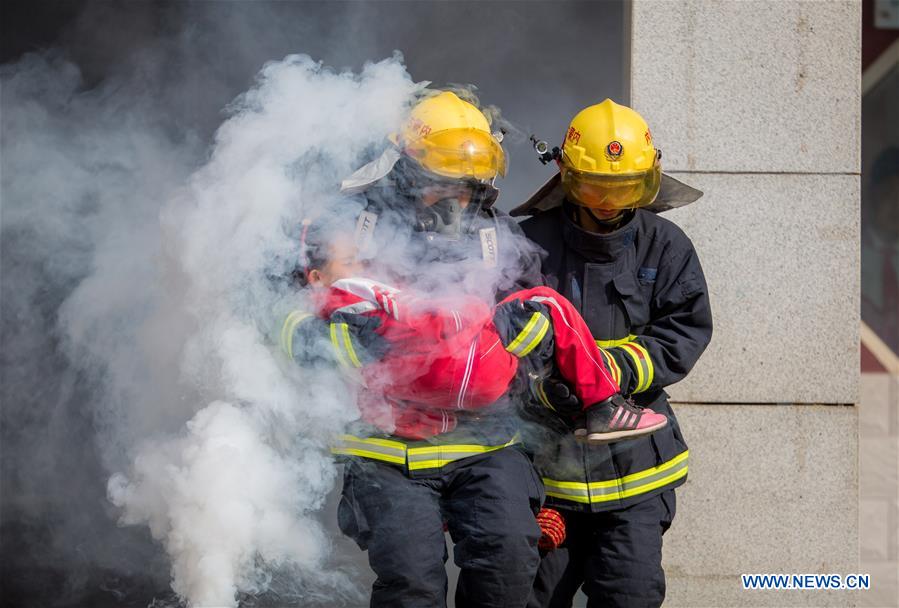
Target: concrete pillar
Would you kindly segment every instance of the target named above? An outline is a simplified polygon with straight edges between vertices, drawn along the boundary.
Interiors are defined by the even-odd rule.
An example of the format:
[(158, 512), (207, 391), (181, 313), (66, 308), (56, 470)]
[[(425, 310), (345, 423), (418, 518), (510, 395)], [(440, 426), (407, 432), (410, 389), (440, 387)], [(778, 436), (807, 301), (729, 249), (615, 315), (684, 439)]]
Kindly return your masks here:
[(858, 573), (858, 489), (857, 438), (859, 295), (860, 1), (791, 1), (635, 0), (632, 6), (631, 103), (650, 123), (666, 171), (707, 193), (697, 204), (665, 214), (693, 238), (707, 273), (716, 325), (712, 344), (688, 380), (669, 390), (691, 449), (690, 477), (678, 494), (678, 516), (665, 542), (669, 606), (844, 606), (857, 604), (857, 591), (742, 591), (741, 573)]

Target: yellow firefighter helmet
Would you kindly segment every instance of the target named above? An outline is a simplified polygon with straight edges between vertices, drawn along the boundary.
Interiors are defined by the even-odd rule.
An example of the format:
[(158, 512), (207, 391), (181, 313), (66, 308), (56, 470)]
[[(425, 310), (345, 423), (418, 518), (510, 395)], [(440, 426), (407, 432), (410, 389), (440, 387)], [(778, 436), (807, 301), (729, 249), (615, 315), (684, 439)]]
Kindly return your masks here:
[(587, 107), (574, 117), (564, 137), (560, 165), (562, 186), (568, 199), (584, 207), (606, 211), (626, 210), (651, 205), (658, 194), (661, 181), (660, 153), (654, 147), (651, 132), (645, 120), (634, 110), (607, 99), (601, 103)]
[(499, 140), (491, 131), (489, 121), (482, 111), (472, 104), (459, 98), (455, 93), (445, 91), (424, 99), (414, 107), (398, 135), (394, 138), (401, 151), (427, 171), (440, 176), (455, 179), (493, 180), (497, 175), (505, 175), (506, 163), (505, 155)]

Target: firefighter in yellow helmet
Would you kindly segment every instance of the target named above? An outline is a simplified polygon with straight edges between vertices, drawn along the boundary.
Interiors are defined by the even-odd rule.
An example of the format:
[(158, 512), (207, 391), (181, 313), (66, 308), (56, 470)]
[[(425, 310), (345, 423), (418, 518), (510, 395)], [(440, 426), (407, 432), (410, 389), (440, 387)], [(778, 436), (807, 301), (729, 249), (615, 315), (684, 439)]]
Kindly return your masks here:
[(474, 104), (449, 91), (427, 91), (423, 99), (414, 106), (399, 132), (390, 137), (392, 144), (378, 159), (360, 169), (342, 183), (342, 191), (347, 194), (364, 193), (371, 213), (379, 214), (392, 211), (413, 216), (411, 227), (432, 237), (439, 236), (449, 239), (458, 239), (473, 232), (479, 218), (494, 218), (496, 214), (492, 207), (498, 195), (494, 180), (506, 174), (506, 156), (501, 144), (503, 133), (493, 129), (487, 116)]
[(451, 92), (444, 91), (425, 98), (414, 107), (399, 134), (391, 137), (403, 153), (432, 174), (453, 180), (480, 180), (491, 182), (498, 176), (505, 175), (506, 165), (505, 154), (497, 134), (492, 132), (487, 117), (474, 105)]
[(574, 117), (564, 135), (562, 145), (551, 150), (546, 142), (533, 140), (539, 159), (545, 164), (555, 159), (561, 170), (526, 202), (512, 211), (512, 215), (534, 215), (561, 205), (564, 198), (574, 205), (579, 216), (587, 221), (613, 226), (625, 217), (625, 212), (642, 207), (656, 213), (695, 202), (702, 193), (661, 172), (662, 151), (655, 147), (651, 131), (644, 119), (634, 110), (607, 99), (601, 103), (587, 107)]
[[(504, 397), (487, 409), (471, 412), (452, 410), (442, 418), (429, 417), (416, 426), (415, 409), (394, 410), (395, 428), (389, 431), (370, 428), (342, 436), (332, 451), (346, 463), (343, 490), (338, 513), (340, 529), (368, 553), (369, 562), (377, 577), (371, 594), (371, 607), (445, 607), (447, 584), (444, 524), (454, 540), (454, 561), (460, 568), (456, 606), (524, 606), (539, 562), (537, 544), (541, 533), (534, 516), (543, 498), (538, 475), (521, 445), (512, 399)], [(357, 241), (374, 240), (375, 248), (419, 246), (413, 257), (424, 272), (451, 258), (472, 272), (501, 263), (519, 256), (520, 282), (509, 289), (539, 284), (539, 258), (523, 237), (515, 221), (492, 208), (498, 192), (493, 181), (505, 173), (506, 161), (499, 134), (493, 131), (486, 115), (474, 104), (451, 92), (430, 92), (412, 108), (409, 117), (382, 155), (343, 181), (342, 191), (363, 198), (367, 205), (356, 223)], [(295, 345), (330, 343), (326, 326), (315, 340), (316, 319), (297, 323), (301, 316), (291, 313), (281, 334), (291, 337), (291, 356), (299, 360), (305, 353)], [(349, 330), (356, 353), (378, 342), (376, 334)], [(407, 230), (412, 238), (393, 238), (396, 229)]]
[(574, 118), (566, 134), (560, 166), (561, 182), (566, 196), (598, 221), (605, 222), (621, 217), (624, 211), (645, 206), (653, 203), (660, 189), (661, 177), (660, 153), (654, 146), (649, 128), (639, 115), (631, 109), (608, 100), (601, 104), (585, 109)]
[[(687, 235), (658, 212), (695, 201), (701, 193), (660, 172), (662, 156), (644, 119), (632, 109), (607, 100), (584, 109), (572, 119), (561, 146), (551, 150), (540, 141), (535, 146), (542, 161), (557, 161), (560, 171), (512, 215), (532, 215), (521, 225), (527, 236), (548, 252), (541, 265), (547, 284), (562, 293), (580, 310), (623, 392), (638, 405), (669, 416), (669, 425), (651, 436), (623, 443), (594, 446), (577, 443), (564, 432), (540, 447), (535, 460), (544, 482), (548, 506), (560, 510), (567, 524), (567, 539), (557, 550), (544, 554), (528, 607), (569, 607), (578, 589), (582, 587), (590, 606), (651, 608), (662, 604), (666, 583), (661, 565), (662, 538), (675, 513), (675, 487), (684, 483), (688, 469), (688, 450), (663, 388), (685, 377), (711, 340), (712, 321), (707, 288), (697, 254)], [(569, 402), (562, 401), (545, 410), (552, 423)]]

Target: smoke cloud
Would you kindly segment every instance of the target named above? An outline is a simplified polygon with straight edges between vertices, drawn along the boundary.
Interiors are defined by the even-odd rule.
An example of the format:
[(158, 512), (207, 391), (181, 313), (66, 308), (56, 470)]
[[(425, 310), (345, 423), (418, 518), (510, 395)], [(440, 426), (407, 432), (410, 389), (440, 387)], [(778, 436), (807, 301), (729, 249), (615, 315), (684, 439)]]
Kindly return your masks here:
[[(141, 606), (170, 585), (196, 605), (233, 605), (236, 590), (246, 606), (273, 594), (275, 604), (364, 605), (365, 577), (346, 562), (365, 558), (348, 542), (325, 532), (320, 511), (337, 473), (327, 452), (327, 438), (357, 417), (353, 388), (335, 373), (307, 373), (279, 357), (274, 342), (284, 313), (305, 304), (284, 279), (297, 261), (297, 226), (302, 218), (330, 212), (351, 221), (360, 206), (335, 194), (338, 181), (378, 152), (418, 87), (399, 56), (368, 65), (363, 62), (405, 48), (412, 74), (442, 82), (478, 82), (482, 99), (499, 105), (524, 133), (559, 134), (570, 112), (605, 95), (621, 97), (617, 63), (599, 91), (573, 66), (552, 61), (544, 41), (564, 39), (546, 24), (567, 22), (565, 38), (603, 46), (595, 55), (615, 54), (620, 6), (594, 3), (537, 4), (417, 5), (405, 3), (65, 4), (20, 6), (31, 22), (14, 21), (16, 2), (4, 4), (3, 58), (0, 114), (2, 355), (2, 590), (7, 605)], [(423, 268), (420, 253), (388, 216), (379, 225), (385, 246), (366, 252), (384, 278), (443, 297), (458, 289), (486, 297), (511, 286), (519, 260), (505, 249), (493, 271), (485, 275), (477, 252)], [(501, 205), (508, 209), (535, 187), (527, 143), (496, 113), (495, 124), (509, 128), (513, 180), (506, 180)], [(38, 36), (34, 24), (51, 23), (65, 13), (72, 21), (58, 38)], [(298, 48), (338, 70), (297, 55), (259, 67), (261, 63)], [(599, 16), (609, 14), (614, 35), (594, 36)], [(21, 58), (9, 50), (16, 45), (41, 51)]]
[[(173, 589), (194, 606), (234, 606), (237, 591), (254, 594), (266, 591), (274, 568), (291, 568), (305, 593), (350, 586), (340, 573), (326, 570), (329, 540), (314, 516), (333, 484), (336, 470), (327, 451), (327, 440), (358, 415), (345, 383), (335, 374), (309, 375), (279, 358), (270, 338), (285, 300), (296, 297), (283, 280), (297, 260), (297, 227), (304, 215), (320, 215), (336, 204), (336, 183), (355, 168), (363, 154), (397, 127), (415, 87), (398, 57), (365, 66), (360, 74), (334, 72), (304, 56), (292, 56), (264, 67), (255, 87), (232, 102), (205, 163), (189, 175), (191, 146), (174, 145), (159, 134), (140, 107), (124, 113), (105, 92), (78, 94), (79, 72), (70, 64), (34, 57), (4, 74), (4, 188), (4, 234), (16, 239), (17, 253), (47, 264), (51, 281), (78, 281), (58, 313), (58, 339), (83, 378), (100, 386), (93, 404), (105, 466), (116, 473), (109, 482), (109, 498), (123, 510), (122, 524), (147, 524), (171, 557)], [(39, 298), (41, 280), (25, 286), (17, 275), (15, 286), (30, 291), (7, 298), (15, 305)], [(70, 138), (65, 126), (81, 121), (76, 135)]]

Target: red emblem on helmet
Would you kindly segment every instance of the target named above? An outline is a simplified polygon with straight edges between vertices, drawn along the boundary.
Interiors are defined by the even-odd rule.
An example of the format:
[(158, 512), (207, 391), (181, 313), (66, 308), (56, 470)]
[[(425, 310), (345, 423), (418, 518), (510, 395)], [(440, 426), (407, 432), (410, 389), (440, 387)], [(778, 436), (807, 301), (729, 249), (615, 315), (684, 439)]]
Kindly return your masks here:
[(619, 141), (613, 141), (608, 144), (607, 148), (607, 152), (609, 156), (615, 159), (619, 158), (623, 152), (623, 148)]

